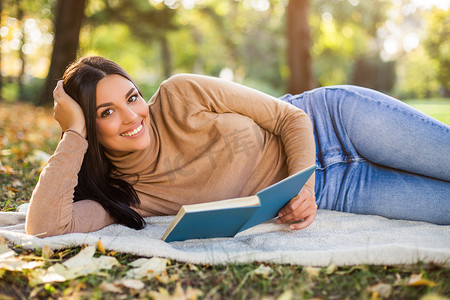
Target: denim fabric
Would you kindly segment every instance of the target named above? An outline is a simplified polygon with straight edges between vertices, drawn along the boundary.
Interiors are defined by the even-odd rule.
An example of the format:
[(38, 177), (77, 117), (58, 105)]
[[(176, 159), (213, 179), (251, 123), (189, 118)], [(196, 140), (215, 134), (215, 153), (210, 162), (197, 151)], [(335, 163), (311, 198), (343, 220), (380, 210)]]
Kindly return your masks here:
[(316, 144), (316, 160), (317, 164), (315, 192), (319, 208), (363, 214), (372, 214), (384, 216), (389, 218), (424, 221), (440, 224), (450, 224), (450, 126), (436, 120), (391, 97), (369, 89), (353, 86), (333, 86), (317, 89), (298, 95), (286, 95), (280, 98), (296, 106), (306, 112), (312, 120)]

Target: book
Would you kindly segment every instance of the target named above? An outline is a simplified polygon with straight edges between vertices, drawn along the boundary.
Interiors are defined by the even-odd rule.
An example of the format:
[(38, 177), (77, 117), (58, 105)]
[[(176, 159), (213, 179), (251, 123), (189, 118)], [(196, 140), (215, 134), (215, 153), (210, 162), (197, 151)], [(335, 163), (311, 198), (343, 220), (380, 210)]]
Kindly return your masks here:
[(200, 239), (220, 237), (234, 237), (237, 233), (267, 221), (276, 217), (280, 209), (286, 205), (291, 199), (297, 195), (318, 166), (313, 165), (282, 180), (260, 191), (255, 196), (237, 198), (219, 201), (189, 205), (183, 205), (166, 231), (162, 238), (165, 242), (180, 241), (191, 239)]

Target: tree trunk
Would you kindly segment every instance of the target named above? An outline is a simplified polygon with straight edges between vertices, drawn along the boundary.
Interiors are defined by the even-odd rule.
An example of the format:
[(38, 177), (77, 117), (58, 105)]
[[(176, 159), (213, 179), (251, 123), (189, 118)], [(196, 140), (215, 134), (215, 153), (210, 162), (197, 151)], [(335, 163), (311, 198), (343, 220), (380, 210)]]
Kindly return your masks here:
[(22, 3), (19, 2), (21, 1), (17, 1), (17, 16), (21, 29), (22, 36), (21, 37), (20, 46), (18, 50), (18, 55), (21, 62), (21, 66), (20, 71), (18, 77), (18, 96), (19, 100), (24, 100), (24, 94), (25, 94), (23, 81), (24, 81), (25, 70), (26, 60), (25, 54), (23, 51), (23, 47), (26, 41), (25, 36), (24, 12), (22, 8)]
[(168, 41), (166, 35), (162, 35), (160, 38), (161, 48), (161, 52), (163, 68), (165, 78), (171, 77), (172, 73), (172, 61), (170, 49)]
[[(1, 71), (1, 67), (0, 70), (0, 102), (4, 101), (3, 100), (2, 93), (3, 84), (3, 80)], [(2, 16), (3, 2), (3, 0), (0, 0), (0, 16)], [(1, 50), (0, 53), (0, 66), (2, 65), (1, 62)], [(0, 43), (2, 38), (3, 37), (0, 37)], [(1, 27), (1, 23), (0, 25)]]
[(52, 93), (57, 81), (62, 75), (66, 67), (75, 60), (79, 44), (79, 35), (84, 14), (85, 0), (58, 0), (56, 6), (56, 19), (54, 25), (55, 30), (54, 45), (49, 71), (42, 91), (40, 97), (37, 102), (40, 105), (51, 104), (53, 99)]
[(308, 0), (290, 0), (287, 7), (287, 27), (288, 49), (288, 64), (290, 72), (288, 83), (288, 93), (294, 94), (298, 94), (314, 87), (314, 83), (312, 67), (312, 61), (310, 53), (310, 37), (308, 21), (308, 11), (309, 5)]

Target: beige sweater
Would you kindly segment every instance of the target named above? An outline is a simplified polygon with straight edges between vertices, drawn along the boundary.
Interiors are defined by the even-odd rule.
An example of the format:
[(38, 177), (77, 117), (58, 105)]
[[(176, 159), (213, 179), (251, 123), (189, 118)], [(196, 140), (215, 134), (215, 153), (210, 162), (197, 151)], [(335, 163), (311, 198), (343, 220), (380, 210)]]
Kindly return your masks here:
[[(150, 147), (144, 151), (137, 151), (121, 157), (108, 156), (119, 171), (130, 175), (123, 178), (133, 184), (141, 202), (136, 210), (144, 217), (158, 215), (176, 214), (181, 205), (198, 203), (254, 195), (257, 191), (315, 163), (315, 146), (311, 123), (307, 115), (296, 107), (260, 92), (231, 82), (204, 76), (183, 74), (174, 76), (162, 83), (159, 89), (149, 102), (150, 122)], [(40, 177), (32, 196), (27, 217), (26, 229), (29, 234), (47, 236), (75, 232), (94, 231), (115, 222), (96, 201), (87, 200), (73, 202), (74, 188), (77, 184), (77, 175), (89, 143), (75, 132), (67, 131)], [(305, 187), (314, 192), (314, 175)], [(135, 183), (136, 173), (140, 180)]]

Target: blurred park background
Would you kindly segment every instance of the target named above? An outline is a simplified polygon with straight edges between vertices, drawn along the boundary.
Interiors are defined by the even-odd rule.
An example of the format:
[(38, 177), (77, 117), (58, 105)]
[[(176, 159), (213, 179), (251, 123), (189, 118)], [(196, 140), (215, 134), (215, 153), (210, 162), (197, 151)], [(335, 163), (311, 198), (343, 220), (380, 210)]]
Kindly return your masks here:
[(296, 93), (320, 86), (339, 84), (354, 84), (377, 89), (403, 100), (420, 99), (433, 99), (450, 103), (450, 0), (44, 0), (1, 0), (1, 41), (1, 99), (5, 102), (14, 102), (18, 99), (40, 105), (53, 103), (51, 91), (67, 65), (78, 57), (88, 55), (101, 55), (113, 60), (125, 68), (136, 81), (143, 92), (145, 98), (149, 99), (163, 80), (173, 74), (184, 72), (203, 74), (227, 78), (278, 97), (288, 92)]

